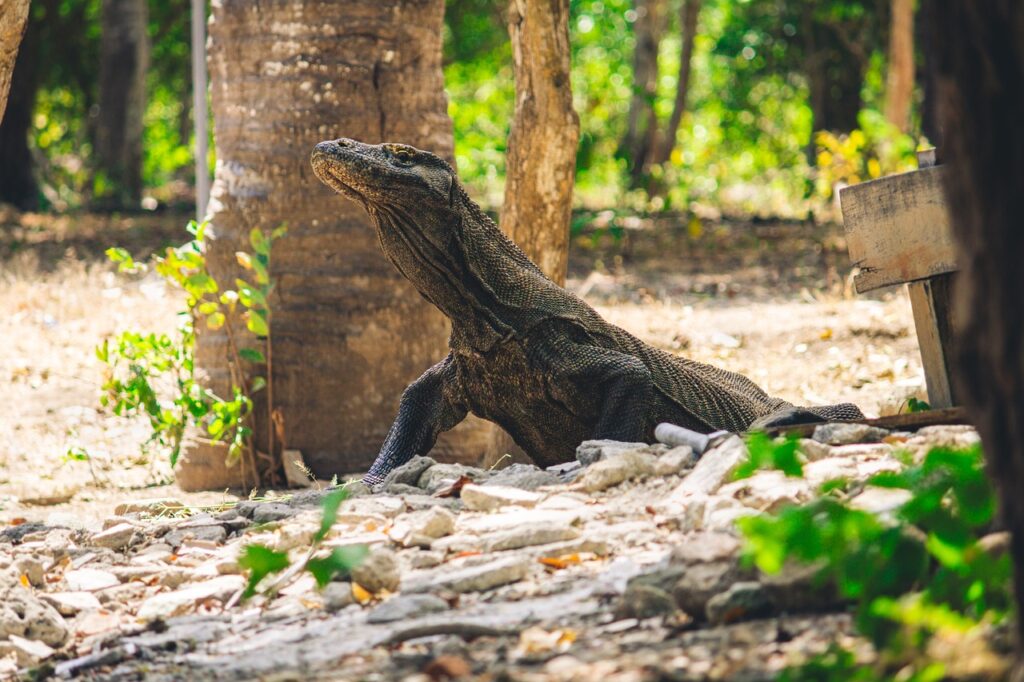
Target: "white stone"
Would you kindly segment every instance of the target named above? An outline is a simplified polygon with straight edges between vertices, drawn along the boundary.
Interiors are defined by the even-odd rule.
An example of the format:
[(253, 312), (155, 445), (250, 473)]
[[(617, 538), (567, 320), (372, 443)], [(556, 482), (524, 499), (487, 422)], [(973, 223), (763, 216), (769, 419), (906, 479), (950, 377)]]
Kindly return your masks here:
[(389, 537), (399, 544), (406, 547), (415, 546), (428, 546), (434, 540), (452, 533), (455, 527), (455, 516), (447, 510), (441, 507), (433, 507), (426, 510), (404, 514), (396, 518), (393, 525), (388, 532)]
[(120, 523), (103, 531), (93, 534), (90, 538), (90, 544), (115, 550), (122, 550), (129, 546), (135, 534), (135, 527), (128, 523)]
[(157, 618), (168, 618), (186, 613), (200, 602), (209, 599), (227, 600), (236, 592), (244, 587), (245, 581), (241, 576), (225, 575), (191, 585), (185, 588), (152, 596), (141, 604), (137, 612), (137, 618), (147, 621)]
[(42, 641), (32, 640), (10, 634), (7, 641), (0, 641), (0, 655), (14, 654), (19, 665), (23, 667), (32, 667), (54, 655), (55, 650)]
[(753, 476), (724, 485), (719, 489), (718, 494), (731, 497), (745, 505), (761, 511), (775, 512), (785, 506), (799, 504), (810, 499), (812, 490), (804, 478), (790, 477), (777, 470), (757, 471)]
[(119, 516), (129, 513), (144, 513), (154, 515), (165, 513), (168, 511), (182, 509), (184, 508), (184, 504), (178, 500), (173, 498), (150, 498), (138, 500), (128, 501), (118, 504), (115, 508), (114, 513)]
[(579, 536), (579, 531), (568, 524), (533, 523), (502, 531), (483, 537), (482, 542), (484, 551), (502, 551), (575, 539)]
[(542, 495), (522, 489), (503, 486), (487, 486), (472, 484), (466, 484), (461, 491), (461, 499), (468, 510), (488, 511), (507, 506), (533, 507), (543, 499)]
[(598, 492), (619, 484), (627, 480), (648, 476), (654, 473), (657, 459), (654, 455), (640, 451), (629, 451), (608, 459), (601, 460), (589, 466), (579, 478), (577, 484), (582, 489), (591, 493)]
[(744, 441), (737, 436), (730, 436), (703, 454), (692, 471), (684, 479), (668, 496), (667, 503), (681, 502), (689, 497), (702, 494), (709, 495), (716, 492), (732, 475), (739, 466), (750, 457)]
[(70, 591), (88, 591), (90, 592), (100, 590), (120, 584), (120, 580), (111, 572), (97, 569), (83, 568), (79, 569), (67, 571), (64, 575), (64, 579)]
[(658, 458), (655, 467), (655, 475), (663, 476), (674, 475), (679, 473), (693, 464), (697, 461), (691, 446), (676, 446)]
[(436, 569), (425, 576), (410, 576), (405, 585), (404, 591), (410, 593), (446, 590), (460, 593), (482, 591), (521, 580), (526, 576), (533, 563), (529, 558), (513, 557), (508, 559), (504, 559), (452, 570), (448, 569)]
[(400, 582), (400, 574), (396, 555), (390, 548), (380, 547), (372, 550), (359, 565), (352, 569), (351, 574), (352, 580), (374, 594), (384, 591), (394, 592), (398, 590)]
[(891, 514), (900, 508), (912, 497), (912, 493), (906, 489), (885, 488), (874, 486), (866, 486), (863, 491), (849, 501), (849, 505), (853, 508), (876, 514)]
[(60, 614), (66, 616), (73, 616), (79, 612), (94, 609), (98, 609), (102, 606), (96, 596), (90, 592), (57, 592), (53, 593), (43, 593), (39, 595), (40, 599), (55, 607)]

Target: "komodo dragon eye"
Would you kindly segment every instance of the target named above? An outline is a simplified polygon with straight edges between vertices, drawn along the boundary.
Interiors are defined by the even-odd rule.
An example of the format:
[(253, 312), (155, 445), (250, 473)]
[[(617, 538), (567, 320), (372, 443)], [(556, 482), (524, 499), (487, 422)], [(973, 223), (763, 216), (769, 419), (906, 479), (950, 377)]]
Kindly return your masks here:
[(395, 161), (402, 165), (412, 165), (415, 160), (415, 153), (409, 149), (398, 147), (389, 147), (388, 150)]

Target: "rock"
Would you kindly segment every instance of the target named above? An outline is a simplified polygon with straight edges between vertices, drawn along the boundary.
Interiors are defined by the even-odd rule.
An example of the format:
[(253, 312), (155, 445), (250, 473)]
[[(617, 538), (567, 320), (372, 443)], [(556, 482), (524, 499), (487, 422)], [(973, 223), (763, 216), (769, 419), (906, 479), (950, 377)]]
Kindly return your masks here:
[(499, 531), (518, 528), (524, 525), (537, 523), (546, 524), (564, 524), (573, 525), (579, 522), (582, 516), (580, 509), (545, 509), (539, 508), (527, 509), (516, 507), (506, 507), (499, 512), (483, 515), (464, 515), (459, 518), (457, 525), (460, 532), (468, 532), (485, 535)]
[[(178, 547), (188, 540), (194, 540), (217, 543), (218, 544), (222, 543), (226, 540), (227, 532), (223, 525), (207, 525), (186, 527), (171, 531), (164, 535), (163, 540), (173, 547)], [(256, 519), (260, 513), (258, 509), (254, 514), (254, 520), (258, 523), (263, 522)]]
[(101, 608), (101, 604), (95, 595), (90, 592), (58, 592), (54, 593), (43, 593), (39, 594), (40, 599), (54, 607), (63, 616), (73, 616), (82, 611)]
[(198, 603), (210, 599), (216, 599), (223, 602), (228, 600), (235, 593), (244, 587), (246, 581), (239, 575), (225, 575), (209, 579), (172, 592), (161, 593), (147, 599), (139, 607), (137, 616), (140, 620), (149, 621), (158, 618), (164, 619), (187, 613)]
[(261, 524), (279, 521), (296, 515), (299, 512), (294, 508), (284, 503), (270, 502), (258, 504), (254, 509), (251, 517), (254, 523)]
[(647, 449), (649, 444), (638, 442), (624, 442), (604, 439), (606, 440), (590, 440), (584, 441), (576, 448), (576, 460), (584, 466), (589, 466), (595, 463), (624, 453)]
[(154, 515), (159, 515), (171, 511), (183, 509), (185, 505), (177, 499), (171, 498), (151, 498), (124, 502), (117, 505), (114, 511), (115, 515), (120, 516), (130, 513), (140, 513)]
[(741, 580), (745, 575), (735, 561), (715, 561), (695, 564), (680, 571), (679, 577), (672, 589), (672, 594), (678, 606), (689, 615), (698, 619), (706, 617), (706, 604), (714, 596), (728, 589), (730, 585)]
[(89, 543), (95, 546), (104, 547), (118, 551), (125, 549), (132, 543), (136, 530), (134, 526), (128, 523), (119, 523), (111, 527), (98, 533), (93, 534), (89, 539)]
[(36, 555), (18, 557), (15, 561), (13, 565), (19, 576), (24, 576), (33, 587), (43, 587), (45, 584), (45, 569), (41, 561)]
[(816, 426), (812, 438), (813, 440), (831, 445), (843, 445), (857, 443), (868, 443), (879, 442), (889, 435), (888, 430), (875, 427), (864, 424), (833, 422)]
[(579, 538), (579, 531), (568, 524), (535, 523), (528, 524), (491, 534), (482, 538), (483, 550), (488, 552), (518, 549), (524, 547), (547, 544)]
[(0, 638), (13, 635), (36, 641), (40, 641), (50, 646), (60, 646), (68, 637), (68, 627), (55, 609), (40, 600), (28, 590), (16, 584), (8, 587), (0, 596)]
[(87, 568), (65, 571), (64, 579), (70, 591), (86, 591), (91, 592), (111, 587), (120, 584), (120, 580), (111, 572), (103, 570)]
[(394, 552), (388, 548), (380, 547), (371, 550), (364, 560), (350, 572), (352, 581), (357, 583), (370, 592), (375, 594), (383, 591), (394, 592), (398, 590), (400, 581), (400, 574), (397, 558)]
[(475, 481), (485, 478), (487, 472), (479, 468), (465, 466), (458, 464), (439, 463), (430, 467), (423, 472), (417, 481), (416, 486), (430, 494), (437, 492), (452, 485), (463, 476), (467, 477)]
[(324, 607), (331, 612), (337, 611), (350, 605), (356, 602), (352, 593), (352, 584), (349, 582), (330, 582), (321, 590), (321, 595), (324, 601)]
[(716, 625), (733, 623), (742, 620), (751, 619), (769, 615), (772, 610), (772, 603), (765, 589), (757, 582), (737, 582), (732, 585), (724, 592), (720, 593), (709, 599), (706, 605), (706, 615), (709, 622)]
[(73, 485), (52, 483), (45, 487), (27, 487), (16, 492), (17, 497), (22, 504), (37, 506), (51, 506), (66, 503), (78, 492), (78, 485)]
[(849, 505), (853, 508), (879, 515), (891, 515), (911, 499), (912, 493), (908, 490), (896, 488), (885, 488), (874, 486), (866, 486), (864, 490), (849, 500)]
[(670, 563), (688, 566), (692, 564), (734, 560), (738, 557), (742, 548), (742, 542), (731, 534), (716, 532), (705, 532), (703, 533), (693, 533), (683, 538), (681, 542), (674, 547), (670, 555)]
[(468, 484), (461, 489), (461, 499), (468, 510), (487, 511), (506, 506), (515, 505), (523, 507), (533, 507), (544, 498), (539, 494), (517, 488), (495, 485), (483, 486), (472, 484)]
[(414, 546), (428, 546), (432, 540), (451, 534), (455, 526), (455, 515), (440, 507), (434, 507), (426, 510), (408, 513), (397, 517), (389, 532), (389, 536), (396, 542), (405, 547)]
[(715, 493), (732, 475), (738, 466), (750, 457), (743, 439), (731, 435), (704, 453), (694, 468), (674, 490), (665, 498), (668, 507), (681, 505), (689, 498), (696, 495), (709, 495)]
[(385, 601), (368, 614), (367, 623), (383, 623), (408, 620), (431, 614), (448, 610), (449, 606), (445, 600), (430, 594), (411, 594), (407, 595), (399, 595)]
[(657, 459), (654, 455), (639, 451), (631, 451), (622, 453), (610, 459), (601, 460), (589, 466), (586, 470), (577, 480), (577, 484), (584, 490), (591, 493), (598, 492), (619, 484), (625, 481), (650, 475), (654, 472)]
[(400, 498), (381, 495), (356, 499), (346, 499), (339, 508), (339, 514), (370, 515), (378, 515), (387, 518), (393, 518), (405, 511), (406, 505)]
[(652, 585), (638, 584), (629, 585), (619, 600), (614, 611), (615, 620), (622, 620), (628, 618), (645, 619), (674, 613), (677, 609), (676, 603), (668, 592)]
[(432, 571), (426, 576), (409, 578), (405, 585), (404, 592), (413, 593), (446, 590), (459, 593), (481, 591), (521, 580), (526, 576), (533, 563), (529, 558), (513, 557), (461, 568), (453, 569), (445, 567)]
[(829, 457), (818, 461), (810, 462), (804, 466), (804, 478), (812, 488), (817, 489), (826, 482), (838, 480), (855, 481), (858, 477), (858, 469), (857, 464), (854, 460), (844, 457)]
[(32, 667), (49, 658), (55, 653), (54, 649), (43, 642), (23, 638), (16, 635), (10, 635), (7, 641), (0, 641), (0, 656), (14, 655), (19, 666), (26, 667)]
[(823, 565), (787, 562), (777, 574), (760, 574), (759, 581), (777, 610), (783, 612), (800, 612), (811, 611), (822, 612), (841, 606), (842, 602), (833, 582), (819, 578)]
[(734, 533), (738, 532), (736, 525), (736, 521), (747, 516), (757, 515), (762, 513), (755, 509), (738, 503), (735, 506), (713, 509), (706, 512), (702, 524), (703, 529), (709, 531), (717, 531)]
[(799, 441), (798, 451), (803, 454), (807, 461), (815, 461), (833, 456), (833, 448), (827, 444), (819, 442), (813, 439), (804, 438)]
[(802, 478), (786, 476), (783, 472), (776, 470), (757, 471), (750, 477), (725, 484), (718, 490), (718, 494), (734, 498), (746, 506), (773, 513), (785, 506), (799, 504), (810, 499), (812, 491), (807, 482)]
[(678, 446), (669, 450), (664, 454), (659, 457), (655, 467), (654, 475), (663, 476), (675, 475), (695, 465), (698, 459), (693, 450), (690, 446)]
[(429, 457), (421, 456), (415, 456), (404, 464), (388, 473), (387, 475), (377, 488), (386, 492), (391, 484), (400, 484), (412, 486), (416, 486), (421, 475), (428, 469), (436, 464), (435, 460)]
[(556, 473), (542, 470), (532, 464), (514, 463), (494, 473), (483, 485), (503, 486), (528, 490), (536, 490), (540, 487), (558, 485), (563, 481)]
[(403, 553), (403, 558), (410, 569), (422, 569), (431, 568), (438, 565), (443, 562), (445, 558), (445, 554), (439, 551), (425, 550), (421, 550), (410, 553)]

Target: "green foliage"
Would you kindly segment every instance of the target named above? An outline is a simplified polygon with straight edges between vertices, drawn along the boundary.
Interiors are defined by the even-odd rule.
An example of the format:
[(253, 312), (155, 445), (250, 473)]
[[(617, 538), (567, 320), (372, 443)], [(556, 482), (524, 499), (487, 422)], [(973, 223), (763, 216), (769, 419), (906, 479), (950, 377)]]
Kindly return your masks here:
[(787, 435), (785, 438), (774, 440), (762, 432), (756, 432), (749, 435), (747, 439), (747, 445), (750, 456), (748, 460), (739, 466), (734, 474), (734, 479), (748, 478), (759, 469), (779, 469), (788, 476), (799, 477), (803, 475), (802, 465), (798, 456), (799, 437), (794, 435)]
[[(172, 466), (176, 464), (187, 428), (191, 425), (201, 426), (211, 439), (228, 443), (229, 460), (236, 460), (248, 446), (252, 430), (249, 424), (253, 409), (252, 396), (266, 386), (266, 379), (243, 368), (242, 361), (256, 366), (267, 363), (263, 352), (256, 347), (237, 347), (230, 317), (240, 308), (249, 330), (262, 337), (269, 335), (271, 315), (268, 298), (274, 286), (269, 274), (272, 243), (287, 232), (283, 225), (267, 235), (255, 228), (249, 236), (254, 253), (239, 252), (236, 258), (254, 272), (254, 285), (239, 279), (239, 290), (223, 288), (208, 272), (205, 247), (206, 224), (191, 222), (186, 228), (194, 238), (180, 247), (166, 249), (163, 255), (152, 258), (154, 271), (186, 293), (187, 306), (176, 336), (122, 332), (112, 343), (106, 339), (96, 350), (98, 359), (108, 367), (101, 403), (120, 416), (147, 415), (153, 433), (142, 448), (157, 447), (168, 454)], [(233, 375), (242, 382), (231, 387), (230, 398), (219, 397), (200, 383), (195, 373), (193, 320), (203, 320), (210, 330), (225, 327), (233, 353)], [(136, 262), (125, 249), (111, 247), (106, 253), (120, 272), (135, 273), (146, 270), (148, 265)]]
[[(747, 557), (765, 573), (777, 573), (789, 560), (821, 566), (819, 579), (833, 583), (841, 596), (856, 603), (855, 622), (860, 632), (898, 660), (910, 659), (936, 631), (966, 631), (981, 622), (1004, 619), (1011, 606), (1009, 556), (994, 556), (979, 546), (979, 537), (987, 530), (995, 512), (995, 494), (984, 470), (980, 447), (963, 450), (934, 448), (920, 464), (898, 473), (881, 473), (868, 480), (869, 485), (908, 491), (908, 500), (888, 519), (854, 508), (830, 494), (804, 505), (789, 507), (774, 516), (747, 517), (738, 522), (747, 542)], [(832, 652), (830, 666), (852, 665), (849, 659)], [(929, 680), (927, 668), (916, 664), (915, 671)], [(837, 677), (791, 677), (787, 679), (841, 679)]]
[[(344, 486), (329, 493), (323, 498), (321, 525), (318, 531), (314, 536), (309, 551), (302, 568), (310, 573), (321, 588), (327, 584), (337, 575), (345, 576), (365, 559), (368, 553), (367, 547), (361, 545), (334, 548), (329, 552), (314, 556), (336, 520), (339, 506), (349, 496)], [(258, 544), (251, 544), (246, 546), (238, 565), (249, 571), (247, 586), (242, 598), (249, 598), (255, 594), (257, 585), (267, 576), (281, 572), (290, 567), (292, 563), (286, 552), (279, 552)]]
[(929, 403), (911, 396), (906, 402), (906, 413), (915, 413), (928, 411), (932, 409)]

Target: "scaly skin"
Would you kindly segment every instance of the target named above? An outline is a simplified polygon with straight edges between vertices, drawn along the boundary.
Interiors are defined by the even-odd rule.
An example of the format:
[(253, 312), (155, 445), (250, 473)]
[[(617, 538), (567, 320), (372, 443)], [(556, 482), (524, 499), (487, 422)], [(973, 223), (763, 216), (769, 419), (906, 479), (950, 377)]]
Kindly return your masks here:
[(547, 466), (571, 460), (580, 441), (591, 439), (652, 442), (655, 424), (669, 422), (702, 432), (811, 421), (863, 418), (860, 410), (850, 404), (800, 409), (767, 394), (744, 376), (662, 352), (606, 321), (582, 300), (549, 280), (467, 196), (450, 165), (433, 154), (400, 144), (369, 145), (346, 139), (318, 143), (312, 154), (312, 168), (322, 182), (365, 207), (370, 216), (387, 259), (451, 320), (450, 354), (409, 386), (402, 396), (398, 416), (364, 482), (373, 485), (415, 455), (429, 453), (439, 433), (454, 427), (470, 412), (501, 425), (538, 465)]

